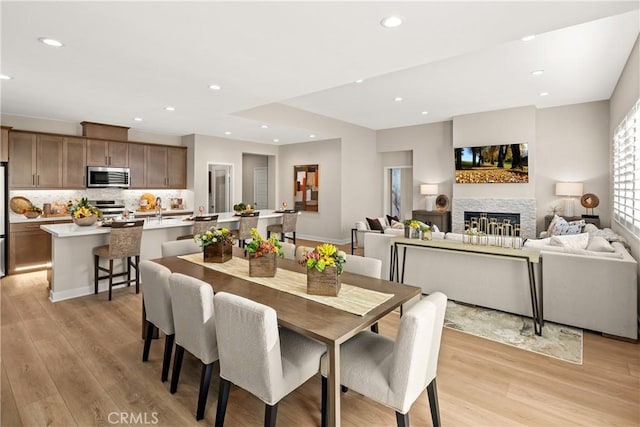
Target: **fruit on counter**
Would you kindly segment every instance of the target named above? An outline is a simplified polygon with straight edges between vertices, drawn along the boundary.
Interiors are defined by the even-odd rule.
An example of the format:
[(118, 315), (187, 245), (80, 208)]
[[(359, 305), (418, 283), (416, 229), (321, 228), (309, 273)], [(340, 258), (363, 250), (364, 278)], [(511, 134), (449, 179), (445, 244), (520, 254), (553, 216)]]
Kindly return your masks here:
[(245, 210), (246, 206), (242, 201), (241, 203), (235, 204), (233, 207), (234, 211), (239, 212), (241, 212)]
[(30, 203), (28, 207), (24, 209), (23, 214), (26, 218), (33, 219), (39, 217), (42, 213), (42, 209)]
[(145, 209), (155, 209), (155, 202), (156, 198), (153, 194), (149, 193), (145, 193), (141, 196), (140, 201), (140, 208), (144, 210)]

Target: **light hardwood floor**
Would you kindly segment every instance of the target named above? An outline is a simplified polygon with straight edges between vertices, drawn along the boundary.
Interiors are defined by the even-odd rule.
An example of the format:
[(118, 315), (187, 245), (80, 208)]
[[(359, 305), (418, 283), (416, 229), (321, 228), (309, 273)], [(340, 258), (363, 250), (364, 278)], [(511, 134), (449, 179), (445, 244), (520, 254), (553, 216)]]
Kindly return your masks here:
[[(210, 390), (205, 419), (199, 423), (194, 420), (200, 374), (199, 362), (186, 354), (178, 392), (171, 396), (168, 383), (160, 382), (163, 340), (153, 341), (149, 363), (141, 363), (142, 341), (140, 337), (141, 297), (131, 288), (116, 290), (110, 303), (104, 294), (55, 303), (49, 303), (45, 272), (5, 277), (0, 286), (1, 316), (1, 426), (19, 426), (128, 425), (132, 418), (140, 424), (169, 426), (214, 425), (218, 383), (215, 371)], [(441, 414), (444, 426), (574, 426), (640, 426), (640, 345), (586, 333), (584, 343), (584, 366), (578, 366), (454, 331), (445, 329), (439, 363), (438, 382)], [(320, 424), (320, 379), (317, 375), (281, 402), (278, 412), (278, 426), (316, 426)], [(396, 424), (393, 411), (350, 391), (342, 396), (342, 425), (347, 426), (391, 426)], [(259, 400), (240, 389), (232, 386), (226, 420), (228, 426), (259, 426), (263, 418), (263, 405)], [(412, 426), (431, 426), (427, 397), (424, 392), (410, 411)], [(393, 312), (380, 323), (381, 333), (394, 337), (399, 318)]]

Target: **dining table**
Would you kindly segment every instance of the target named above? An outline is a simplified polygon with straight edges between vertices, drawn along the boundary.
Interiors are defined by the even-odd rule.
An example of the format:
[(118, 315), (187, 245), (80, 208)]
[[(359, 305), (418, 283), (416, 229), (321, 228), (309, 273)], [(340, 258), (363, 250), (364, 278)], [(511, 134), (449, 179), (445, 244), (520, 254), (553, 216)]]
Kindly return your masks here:
[[(212, 285), (214, 293), (227, 292), (247, 298), (275, 309), (279, 325), (321, 342), (327, 346), (328, 366), (328, 378), (327, 420), (329, 426), (339, 426), (341, 410), (340, 399), (340, 345), (361, 331), (367, 329), (385, 316), (422, 293), (420, 288), (380, 279), (344, 272), (341, 277), (343, 291), (348, 286), (385, 294), (387, 299), (363, 314), (356, 314), (309, 299), (301, 295), (297, 295), (214, 269), (211, 265), (193, 262), (182, 257), (164, 257), (151, 260), (165, 266), (173, 273), (181, 273), (201, 280)], [(306, 267), (293, 260), (278, 259), (278, 271), (284, 269), (289, 281), (294, 280), (306, 284)], [(244, 257), (243, 250), (234, 247), (234, 257)], [(289, 275), (290, 271), (302, 274)], [(340, 294), (336, 298), (341, 298), (342, 290)]]

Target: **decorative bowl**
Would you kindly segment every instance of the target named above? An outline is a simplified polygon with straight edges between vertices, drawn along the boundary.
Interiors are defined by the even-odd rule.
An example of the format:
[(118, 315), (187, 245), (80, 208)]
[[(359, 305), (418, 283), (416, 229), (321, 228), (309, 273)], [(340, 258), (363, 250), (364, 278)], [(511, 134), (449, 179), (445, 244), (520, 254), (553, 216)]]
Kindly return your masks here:
[(41, 214), (40, 212), (34, 211), (24, 211), (23, 215), (27, 218), (29, 219), (33, 219), (38, 218)]
[(97, 221), (98, 217), (96, 214), (94, 214), (88, 217), (83, 217), (77, 218), (72, 216), (72, 219), (75, 224), (79, 226), (88, 226), (92, 225)]

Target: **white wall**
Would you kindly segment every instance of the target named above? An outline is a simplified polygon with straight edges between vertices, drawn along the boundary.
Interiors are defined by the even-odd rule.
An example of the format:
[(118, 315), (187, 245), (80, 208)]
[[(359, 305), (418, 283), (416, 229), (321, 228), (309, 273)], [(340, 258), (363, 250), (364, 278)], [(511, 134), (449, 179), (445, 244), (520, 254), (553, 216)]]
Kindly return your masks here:
[[(29, 117), (23, 116), (5, 115), (3, 114), (0, 119), (2, 126), (10, 126), (17, 130), (26, 130), (38, 132), (56, 133), (61, 134), (82, 136), (82, 127), (80, 123), (68, 122), (64, 121)], [(154, 133), (134, 128), (130, 128), (128, 132), (128, 141), (152, 143), (167, 145), (182, 145), (182, 138), (178, 136)]]
[[(532, 106), (524, 107), (494, 111), (458, 116), (453, 119), (453, 147), (462, 147), (524, 143), (528, 143), (529, 157), (528, 164), (529, 178), (529, 183), (479, 184), (453, 184), (453, 197), (460, 198), (535, 198), (536, 164), (536, 108)], [(450, 159), (453, 164), (453, 154)]]
[[(420, 195), (419, 186), (424, 183), (438, 184), (440, 194), (445, 194), (451, 199), (454, 174), (454, 169), (451, 126), (451, 121), (429, 124), (389, 129), (377, 131), (377, 151), (384, 154), (385, 158), (390, 152), (405, 151), (412, 151), (413, 181), (412, 192), (413, 200), (412, 205), (414, 209), (425, 209), (425, 197)], [(384, 176), (381, 164), (378, 173), (381, 186)], [(380, 199), (379, 213), (382, 208), (382, 193)], [(367, 214), (370, 218), (376, 212)]]
[(290, 208), (294, 206), (294, 165), (318, 164), (318, 212), (302, 212), (297, 221), (297, 236), (310, 239), (337, 243), (341, 243), (345, 241), (340, 219), (343, 210), (342, 193), (350, 184), (342, 178), (342, 141), (338, 139), (294, 144), (280, 146), (279, 153), (279, 167), (280, 173), (279, 188), (280, 200), (286, 202)]
[[(537, 160), (535, 197), (537, 201), (538, 230), (541, 230), (543, 215), (549, 215), (553, 204), (562, 208), (564, 204), (562, 198), (555, 195), (555, 182), (583, 182), (584, 193), (592, 193), (598, 196), (601, 205), (594, 209), (594, 214), (599, 215), (603, 227), (610, 227), (611, 202), (609, 187), (610, 174), (609, 111), (609, 101), (592, 102), (537, 110), (537, 152), (540, 158)], [(576, 216), (588, 213), (575, 198), (574, 211)]]
[[(195, 205), (208, 206), (208, 164), (233, 164), (232, 191), (232, 205), (241, 202), (242, 195), (243, 153), (250, 153), (271, 156), (277, 155), (278, 146), (266, 144), (262, 144), (225, 138), (201, 135), (193, 135), (184, 138), (192, 139), (193, 149), (190, 154), (194, 166), (189, 171), (192, 177), (188, 179), (192, 186), (188, 188), (194, 190)], [(280, 179), (276, 170), (276, 180)], [(276, 193), (274, 200), (279, 199)]]

